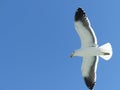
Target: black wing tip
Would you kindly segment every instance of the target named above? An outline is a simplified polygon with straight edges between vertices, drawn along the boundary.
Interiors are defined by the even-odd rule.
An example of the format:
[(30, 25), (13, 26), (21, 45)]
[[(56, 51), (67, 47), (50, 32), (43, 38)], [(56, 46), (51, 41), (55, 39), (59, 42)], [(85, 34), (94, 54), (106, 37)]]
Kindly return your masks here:
[(76, 12), (75, 15), (75, 21), (81, 20), (83, 16), (84, 18), (85, 14), (85, 13), (83, 9), (79, 7)]
[(87, 87), (91, 90), (93, 90), (94, 86), (95, 86), (95, 82), (93, 82), (89, 79), (91, 78), (85, 77), (84, 76), (85, 83)]

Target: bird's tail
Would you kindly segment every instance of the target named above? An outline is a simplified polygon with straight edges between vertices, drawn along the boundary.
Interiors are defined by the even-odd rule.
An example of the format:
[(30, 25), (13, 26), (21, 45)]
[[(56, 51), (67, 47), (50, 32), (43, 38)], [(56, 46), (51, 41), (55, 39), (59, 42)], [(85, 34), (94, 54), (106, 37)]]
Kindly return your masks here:
[(99, 48), (102, 53), (102, 55), (100, 55), (100, 57), (106, 60), (109, 60), (112, 56), (112, 47), (110, 43), (107, 43), (103, 45), (99, 47)]

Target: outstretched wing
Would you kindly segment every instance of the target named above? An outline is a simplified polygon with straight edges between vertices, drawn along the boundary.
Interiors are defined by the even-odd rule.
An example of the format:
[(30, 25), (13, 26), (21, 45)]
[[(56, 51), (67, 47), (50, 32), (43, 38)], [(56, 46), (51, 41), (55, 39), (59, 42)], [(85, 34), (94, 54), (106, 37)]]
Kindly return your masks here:
[[(80, 8), (78, 8), (75, 14), (75, 20), (74, 25), (75, 23), (75, 28), (81, 40), (81, 44), (82, 48), (91, 47), (97, 47), (97, 41), (96, 36), (93, 30), (87, 17), (85, 14), (85, 12)], [(92, 90), (95, 84), (96, 80), (96, 72), (98, 61), (98, 56), (84, 56), (83, 59), (82, 66), (81, 70), (82, 68), (82, 74), (84, 78), (84, 80), (86, 84), (87, 87), (91, 90)]]
[(94, 32), (87, 17), (85, 14), (85, 12), (80, 8), (78, 8), (75, 14), (75, 21), (74, 25), (75, 23), (75, 28), (81, 39), (81, 43), (82, 47), (96, 46), (97, 44), (97, 40)]
[(96, 80), (96, 72), (98, 61), (98, 56), (90, 56), (88, 57), (83, 57), (82, 68), (81, 67), (82, 71), (82, 75), (84, 79), (86, 86), (91, 90), (92, 90), (95, 84)]

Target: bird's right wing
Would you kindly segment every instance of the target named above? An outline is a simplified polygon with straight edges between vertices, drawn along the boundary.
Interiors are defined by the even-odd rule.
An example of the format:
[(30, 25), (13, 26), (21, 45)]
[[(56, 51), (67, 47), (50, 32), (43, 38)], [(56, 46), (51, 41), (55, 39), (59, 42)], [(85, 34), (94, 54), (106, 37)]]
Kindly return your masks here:
[(82, 71), (82, 75), (86, 84), (87, 87), (91, 90), (92, 90), (95, 84), (96, 80), (96, 72), (98, 61), (98, 56), (89, 56), (87, 57), (83, 57), (82, 68), (81, 67)]

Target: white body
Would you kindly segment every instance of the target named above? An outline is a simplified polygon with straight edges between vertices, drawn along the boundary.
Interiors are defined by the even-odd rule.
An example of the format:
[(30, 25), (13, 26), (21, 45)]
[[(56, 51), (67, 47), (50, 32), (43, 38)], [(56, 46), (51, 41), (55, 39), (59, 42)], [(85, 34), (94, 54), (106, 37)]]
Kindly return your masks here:
[(71, 57), (75, 56), (79, 56), (83, 57), (82, 68), (81, 67), (82, 71), (82, 74), (84, 78), (84, 80), (87, 86), (90, 90), (92, 90), (95, 84), (96, 80), (96, 73), (98, 62), (98, 60), (99, 56), (106, 60), (109, 60), (112, 56), (112, 48), (110, 43), (107, 43), (99, 47), (98, 47), (97, 43), (97, 39), (95, 34), (86, 15), (85, 16), (85, 12), (80, 8), (78, 8), (75, 14), (75, 23), (74, 21), (75, 28), (80, 38), (81, 42), (81, 48), (77, 50), (74, 51), (71, 55)]
[(81, 48), (75, 51), (74, 56), (83, 56), (81, 57), (88, 56), (99, 56), (106, 60), (110, 60), (110, 59), (112, 56), (112, 48), (110, 43), (107, 43), (102, 46), (98, 47), (91, 47)]

